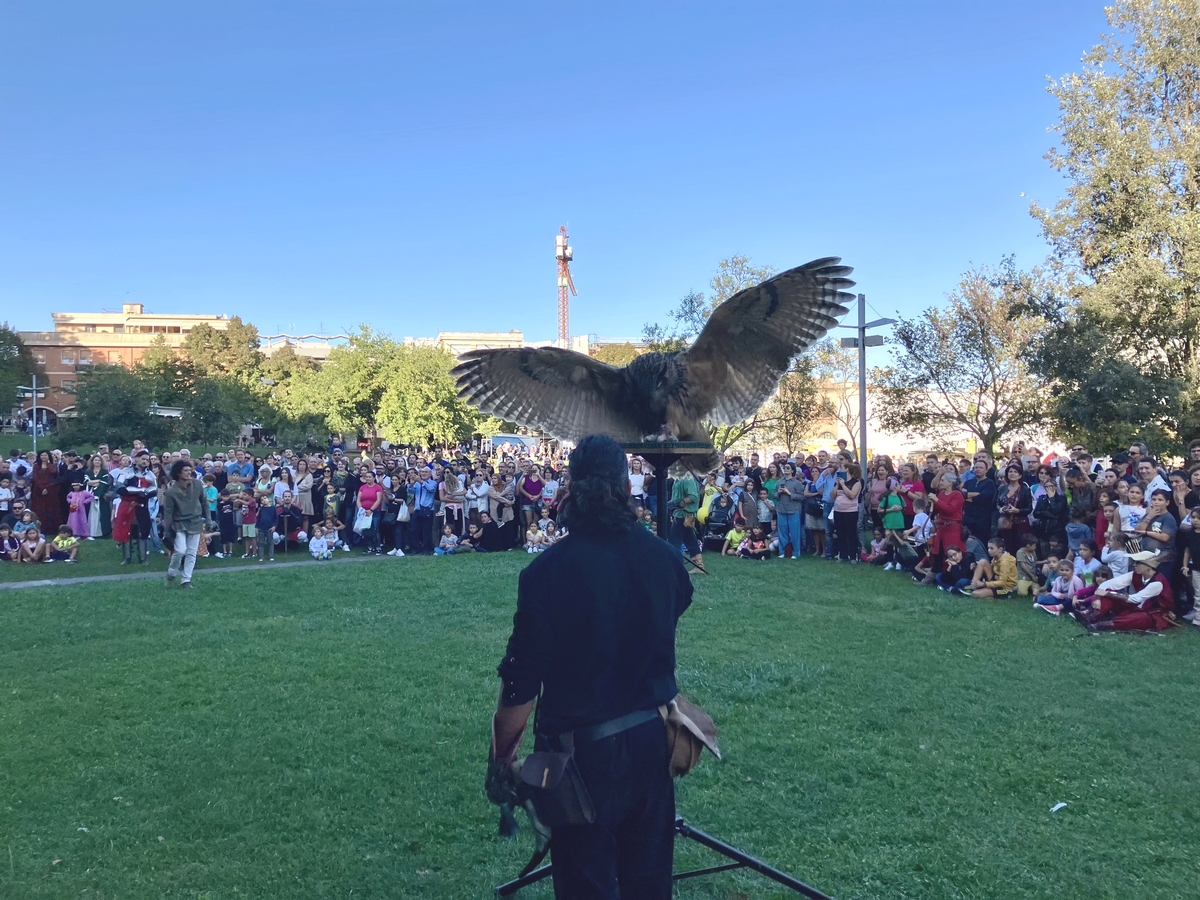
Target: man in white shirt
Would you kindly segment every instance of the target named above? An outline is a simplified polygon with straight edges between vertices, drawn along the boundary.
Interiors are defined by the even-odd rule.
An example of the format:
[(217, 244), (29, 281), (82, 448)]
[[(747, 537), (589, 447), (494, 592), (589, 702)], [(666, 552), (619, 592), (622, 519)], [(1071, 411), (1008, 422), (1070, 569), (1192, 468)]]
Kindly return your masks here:
[(1156, 462), (1152, 459), (1148, 458), (1139, 461), (1137, 465), (1137, 473), (1138, 482), (1143, 488), (1146, 505), (1149, 506), (1152, 495), (1155, 490), (1162, 490), (1170, 493), (1170, 489), (1166, 481), (1159, 472)]

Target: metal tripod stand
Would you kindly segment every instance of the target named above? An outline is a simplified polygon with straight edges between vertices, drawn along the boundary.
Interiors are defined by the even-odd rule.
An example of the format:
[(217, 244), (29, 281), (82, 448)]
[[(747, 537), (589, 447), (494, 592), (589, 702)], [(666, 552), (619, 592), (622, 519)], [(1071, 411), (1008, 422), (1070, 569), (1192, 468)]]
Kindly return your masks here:
[[(677, 881), (742, 868), (748, 868), (812, 900), (833, 900), (829, 896), (756, 858), (688, 824), (681, 816), (676, 816), (674, 829), (676, 835), (696, 842), (733, 861), (724, 864), (673, 874), (673, 880)], [(552, 866), (547, 864), (499, 886), (494, 890), (499, 897), (511, 896), (524, 887), (542, 880), (551, 874)]]

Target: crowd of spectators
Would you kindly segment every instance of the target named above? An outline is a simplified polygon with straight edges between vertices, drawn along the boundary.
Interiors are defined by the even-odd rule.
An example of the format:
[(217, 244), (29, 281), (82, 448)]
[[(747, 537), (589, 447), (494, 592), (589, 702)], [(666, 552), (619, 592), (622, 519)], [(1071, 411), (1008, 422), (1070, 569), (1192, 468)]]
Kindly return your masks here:
[[(905, 573), (922, 585), (983, 598), (1029, 597), (1038, 610), (1072, 615), (1094, 628), (1161, 630), (1196, 618), (1200, 589), (1200, 441), (1192, 441), (1185, 464), (1168, 466), (1140, 443), (1102, 463), (1077, 444), (1063, 457), (1017, 443), (999, 459), (982, 450), (970, 458), (948, 458), (932, 453), (917, 461), (875, 457), (865, 473), (846, 449), (798, 457), (730, 457), (716, 472), (670, 480), (671, 513), (682, 528), (681, 546), (701, 570), (703, 550), (760, 561), (811, 556)], [(31, 562), (74, 561), (84, 541), (113, 538), (123, 547), (123, 564), (147, 563), (153, 553), (167, 553), (179, 525), (166, 509), (173, 465), (191, 468), (204, 499), (195, 555), (270, 561), (295, 550), (326, 560), (339, 551), (392, 556), (499, 552), (514, 549), (539, 554), (565, 536), (556, 512), (570, 481), (563, 450), (502, 444), (483, 456), (463, 447), (348, 450), (335, 437), (322, 452), (284, 450), (261, 455), (239, 448), (194, 456), (186, 449), (158, 454), (136, 441), (128, 451), (103, 445), (92, 454), (47, 450), (0, 459), (0, 559)], [(658, 473), (642, 458), (632, 457), (629, 472), (631, 496), (641, 526), (655, 530)]]
[(1189, 444), (1187, 461), (1177, 466), (1156, 458), (1141, 442), (1103, 462), (1077, 444), (1061, 457), (1018, 442), (999, 458), (983, 450), (972, 457), (948, 458), (932, 453), (917, 462), (876, 456), (864, 472), (847, 449), (791, 458), (777, 453), (764, 465), (757, 454), (729, 459), (721, 469), (703, 477), (685, 476), (671, 494), (678, 525), (688, 524), (673, 538), (701, 569), (701, 549), (749, 558), (797, 559), (805, 554), (855, 565), (870, 564), (911, 576), (915, 582), (957, 594), (996, 599), (1028, 596), (1036, 608), (1054, 614), (1068, 614), (1096, 630), (1162, 630), (1189, 620), (1196, 626), (1200, 598), (1200, 442)]
[[(298, 452), (288, 449), (259, 456), (240, 448), (193, 456), (188, 449), (158, 453), (136, 440), (128, 450), (102, 445), (91, 455), (51, 449), (25, 455), (14, 449), (0, 464), (0, 518), (16, 538), (32, 527), (46, 537), (62, 530), (76, 541), (66, 553), (74, 559), (78, 542), (113, 538), (123, 547), (122, 564), (148, 564), (153, 553), (167, 554), (176, 524), (166, 505), (173, 466), (183, 463), (192, 470), (204, 497), (202, 531), (196, 555), (273, 561), (281, 554), (300, 549), (325, 560), (339, 550), (393, 556), (499, 551), (523, 547), (538, 553), (562, 537), (554, 522), (562, 458), (546, 445), (528, 453), (524, 446), (500, 445), (490, 457), (469, 457), (461, 447), (424, 451), (388, 447), (371, 452), (349, 451), (335, 438), (325, 452)], [(26, 558), (22, 547), (11, 558)], [(38, 561), (56, 550), (38, 553)]]

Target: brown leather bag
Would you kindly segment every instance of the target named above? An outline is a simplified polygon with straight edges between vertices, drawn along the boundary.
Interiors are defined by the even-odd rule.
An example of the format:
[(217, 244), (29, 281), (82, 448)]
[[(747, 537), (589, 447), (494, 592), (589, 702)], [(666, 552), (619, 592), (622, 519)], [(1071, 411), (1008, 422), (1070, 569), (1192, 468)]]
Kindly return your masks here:
[(658, 707), (666, 725), (668, 746), (670, 753), (670, 770), (673, 777), (685, 775), (698, 764), (702, 752), (705, 747), (717, 758), (721, 758), (715, 725), (711, 717), (701, 708), (688, 700), (680, 693), (666, 705)]
[(595, 821), (595, 808), (573, 757), (573, 738), (569, 732), (560, 738), (564, 751), (536, 751), (521, 761), (517, 774), (521, 784), (519, 794), (533, 805), (538, 819), (548, 827), (591, 824)]

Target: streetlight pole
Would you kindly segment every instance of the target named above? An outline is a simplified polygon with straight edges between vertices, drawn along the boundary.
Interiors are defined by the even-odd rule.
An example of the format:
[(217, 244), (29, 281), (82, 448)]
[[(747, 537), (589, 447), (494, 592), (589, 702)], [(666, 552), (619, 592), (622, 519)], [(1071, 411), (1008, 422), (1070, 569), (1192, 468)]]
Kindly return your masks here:
[(28, 386), (19, 386), (18, 391), (25, 395), (32, 396), (31, 423), (31, 430), (33, 450), (36, 458), (37, 448), (37, 399), (39, 395), (37, 381), (37, 376), (35, 372), (32, 376), (32, 384)]
[(857, 330), (857, 336), (852, 338), (841, 338), (842, 348), (857, 348), (859, 365), (859, 452), (861, 465), (865, 474), (868, 466), (867, 435), (868, 431), (867, 420), (866, 357), (865, 351), (867, 347), (881, 346), (885, 343), (882, 335), (867, 335), (868, 329), (894, 324), (896, 320), (885, 318), (876, 319), (870, 322), (866, 322), (866, 304), (865, 294), (858, 295), (858, 326), (843, 325), (838, 327)]

